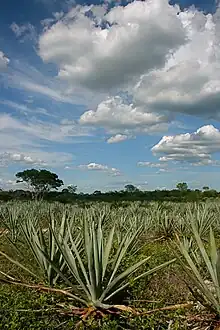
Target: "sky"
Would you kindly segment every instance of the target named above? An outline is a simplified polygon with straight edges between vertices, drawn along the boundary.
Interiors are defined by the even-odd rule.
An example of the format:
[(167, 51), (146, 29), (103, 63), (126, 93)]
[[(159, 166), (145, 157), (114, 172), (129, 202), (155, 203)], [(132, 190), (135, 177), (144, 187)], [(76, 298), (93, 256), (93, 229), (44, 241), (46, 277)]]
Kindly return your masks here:
[(44, 168), (57, 173), (66, 185), (73, 184), (78, 186), (78, 191), (91, 192), (98, 189), (103, 191), (120, 190), (127, 184), (133, 184), (143, 190), (174, 188), (178, 182), (187, 182), (191, 189), (207, 187), (220, 190), (220, 6), (217, 0), (160, 0), (132, 1), (90, 0), (86, 2), (71, 0), (2, 0), (0, 14), (0, 187), (7, 189), (17, 189), (15, 173), (30, 168)]

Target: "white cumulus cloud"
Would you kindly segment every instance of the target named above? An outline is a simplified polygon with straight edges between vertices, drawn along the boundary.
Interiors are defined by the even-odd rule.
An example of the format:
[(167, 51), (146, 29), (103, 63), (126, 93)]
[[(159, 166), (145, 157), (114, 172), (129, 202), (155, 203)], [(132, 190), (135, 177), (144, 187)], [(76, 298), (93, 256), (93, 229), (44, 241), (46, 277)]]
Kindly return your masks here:
[(120, 175), (120, 171), (117, 169), (113, 167), (110, 167), (106, 165), (95, 163), (91, 163), (87, 164), (83, 164), (78, 166), (79, 169), (83, 170), (98, 171), (108, 173), (114, 176), (116, 176)]
[(220, 21), (219, 17), (220, 11), (220, 7), (214, 15), (210, 14), (206, 15), (202, 12), (198, 11), (193, 7), (177, 15), (185, 31), (187, 42), (180, 47), (167, 60), (165, 65), (161, 68), (155, 68), (141, 76), (139, 81), (134, 88), (133, 93), (135, 102), (148, 106), (151, 111), (159, 112), (165, 110), (175, 113), (181, 113), (198, 116), (212, 117), (219, 119), (220, 99), (220, 68), (219, 64), (220, 58)]
[(168, 119), (167, 116), (154, 113), (147, 112), (143, 107), (136, 107), (132, 104), (126, 104), (123, 99), (119, 95), (114, 97), (110, 97), (104, 101), (99, 104), (96, 110), (90, 110), (84, 113), (80, 118), (80, 123), (86, 125), (95, 125), (100, 126), (111, 132), (114, 132), (120, 134), (120, 132), (126, 133), (134, 131), (138, 131), (151, 132), (155, 131), (162, 130), (167, 126)]
[(117, 134), (114, 136), (110, 137), (107, 141), (107, 143), (111, 144), (116, 143), (118, 143), (129, 139), (130, 137), (126, 135), (121, 134)]
[(200, 128), (195, 132), (170, 136), (164, 136), (152, 149), (153, 154), (157, 155), (161, 155), (160, 161), (187, 162), (198, 165), (207, 165), (216, 164), (216, 161), (212, 159), (212, 155), (220, 151), (220, 131), (211, 125), (207, 125)]
[[(166, 61), (167, 54), (176, 49), (185, 42), (185, 35), (183, 26), (177, 16), (178, 8), (170, 5), (165, 0), (149, 0), (144, 2), (140, 1), (135, 1), (125, 6), (118, 6), (111, 9), (107, 12), (104, 5), (98, 11), (98, 6), (93, 7), (91, 6), (77, 6), (49, 28), (40, 36), (39, 43), (39, 53), (43, 60), (47, 62), (51, 62), (56, 63), (59, 71), (58, 75), (69, 82), (73, 86), (77, 84), (95, 90), (108, 90), (117, 86), (129, 85), (142, 74), (150, 70), (155, 67), (163, 67)], [(93, 12), (93, 15), (88, 15), (88, 11)]]

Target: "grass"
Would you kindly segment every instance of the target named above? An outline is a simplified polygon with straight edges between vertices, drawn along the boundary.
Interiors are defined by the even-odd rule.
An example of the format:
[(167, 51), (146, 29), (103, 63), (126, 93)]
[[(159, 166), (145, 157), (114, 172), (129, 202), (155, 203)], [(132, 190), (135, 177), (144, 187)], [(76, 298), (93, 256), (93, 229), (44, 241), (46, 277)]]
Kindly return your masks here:
[[(0, 329), (20, 330), (33, 329), (73, 329), (79, 321), (78, 317), (61, 316), (57, 309), (56, 303), (67, 303), (67, 301), (61, 297), (52, 295), (14, 286), (6, 285), (0, 285)], [(173, 270), (171, 267), (168, 273), (161, 272), (159, 278), (155, 277), (150, 280), (142, 279), (138, 284), (131, 287), (127, 297), (130, 302), (129, 305), (141, 308), (146, 308), (150, 310), (166, 306), (170, 304), (185, 302), (189, 293), (186, 287), (182, 290), (178, 291), (179, 286), (176, 287), (176, 291), (171, 293), (171, 285), (174, 284)], [(185, 315), (185, 310), (179, 310), (177, 311), (158, 312), (151, 315), (142, 316), (138, 317), (132, 316), (125, 317), (125, 315), (112, 319), (109, 316), (102, 320), (88, 320), (85, 324), (81, 326), (81, 329), (104, 329), (108, 330), (113, 329), (168, 329), (169, 324), (172, 325), (172, 329), (187, 329), (186, 321), (181, 318)], [(179, 299), (181, 293), (183, 299)], [(164, 281), (164, 275), (166, 278)]]
[[(62, 316), (57, 310), (56, 303), (67, 303), (68, 301), (60, 296), (43, 293), (20, 287), (0, 284), (0, 304), (1, 308), (0, 315), (0, 329), (20, 330), (33, 329), (43, 329), (47, 330), (58, 329), (74, 329), (75, 325), (79, 322), (79, 317), (74, 317)], [(181, 278), (182, 276), (180, 268), (175, 264), (166, 269), (162, 270), (155, 276), (141, 279), (138, 283), (132, 284), (126, 292), (123, 292), (123, 297), (130, 306), (152, 310), (166, 306), (183, 303), (189, 300), (189, 292), (187, 287)], [(186, 310), (179, 310), (163, 312), (157, 312), (149, 315), (137, 317), (133, 316), (131, 318), (123, 316), (112, 320), (109, 316), (104, 320), (88, 320), (86, 324), (82, 325), (81, 329), (104, 329), (108, 330), (113, 329), (169, 329), (169, 324), (172, 330), (181, 329), (188, 329), (187, 322), (184, 318)], [(153, 253), (153, 257), (150, 263), (150, 267), (154, 267), (156, 263), (166, 262), (171, 252), (167, 244), (163, 242), (157, 242), (146, 245), (142, 252)], [(11, 264), (5, 260), (4, 268), (9, 272)], [(15, 267), (11, 274), (16, 275), (18, 269)], [(132, 258), (127, 262), (132, 263)]]
[[(41, 294), (28, 290), (16, 289), (6, 285), (0, 287), (0, 303), (1, 307), (0, 316), (0, 329), (20, 330), (37, 329), (47, 330), (58, 329), (73, 329), (79, 320), (75, 317), (66, 317), (58, 314), (51, 308), (54, 304), (54, 297), (47, 294)], [(171, 313), (169, 312), (159, 312), (149, 316), (134, 317), (130, 319), (125, 317), (112, 320), (108, 317), (102, 320), (89, 320), (79, 328), (83, 329), (104, 329), (108, 330), (113, 329), (168, 329), (168, 325), (172, 323), (172, 329), (187, 329), (186, 324), (184, 324), (182, 317), (184, 311), (179, 310)]]

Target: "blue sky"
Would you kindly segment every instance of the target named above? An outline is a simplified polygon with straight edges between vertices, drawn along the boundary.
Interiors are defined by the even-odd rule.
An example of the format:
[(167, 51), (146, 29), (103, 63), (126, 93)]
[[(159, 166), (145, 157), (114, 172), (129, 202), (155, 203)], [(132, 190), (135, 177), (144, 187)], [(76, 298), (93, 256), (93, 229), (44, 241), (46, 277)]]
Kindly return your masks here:
[(46, 168), (59, 174), (66, 184), (77, 184), (79, 191), (108, 190), (121, 189), (129, 182), (143, 189), (173, 188), (180, 181), (188, 182), (191, 188), (200, 188), (206, 185), (220, 190), (219, 176), (220, 156), (220, 66), (220, 12), (217, 1), (181, 0), (177, 1), (157, 0), (126, 2), (96, 1), (82, 2), (54, 0), (21, 0), (17, 2), (9, 0), (1, 5), (0, 22), (0, 186), (10, 189), (17, 187), (14, 176), (16, 172), (28, 168)]

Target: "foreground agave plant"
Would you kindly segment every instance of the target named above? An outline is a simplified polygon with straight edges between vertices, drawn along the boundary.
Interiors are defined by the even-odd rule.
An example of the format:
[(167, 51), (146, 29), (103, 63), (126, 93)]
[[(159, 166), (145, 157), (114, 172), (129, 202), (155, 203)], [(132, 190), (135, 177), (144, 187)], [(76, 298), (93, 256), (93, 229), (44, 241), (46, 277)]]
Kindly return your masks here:
[[(131, 309), (123, 305), (115, 305), (112, 300), (114, 297), (117, 302), (117, 294), (130, 285), (130, 276), (138, 270), (151, 258), (149, 256), (131, 266), (124, 270), (122, 270), (124, 259), (130, 255), (130, 250), (135, 241), (138, 237), (140, 230), (134, 231), (132, 227), (125, 233), (124, 237), (118, 245), (116, 245), (116, 230), (114, 226), (105, 233), (105, 227), (101, 217), (97, 224), (92, 217), (92, 219), (85, 217), (80, 244), (78, 239), (74, 237), (73, 231), (70, 227), (69, 223), (64, 220), (61, 225), (61, 230), (56, 232), (53, 220), (50, 225), (49, 233), (49, 249), (40, 230), (34, 230), (32, 226), (26, 227), (24, 231), (28, 242), (32, 245), (32, 249), (40, 267), (44, 269), (50, 287), (23, 284), (29, 287), (46, 291), (55, 291), (66, 294), (80, 303), (85, 308), (77, 308), (71, 307), (71, 313), (81, 314), (84, 319), (92, 313), (100, 313), (100, 314), (122, 310), (132, 311)], [(132, 283), (145, 276), (149, 275), (172, 263), (174, 259), (139, 274), (132, 279)], [(68, 291), (54, 288), (50, 288), (56, 283), (57, 275), (68, 287)], [(27, 270), (24, 266), (13, 260), (1, 252), (0, 253), (24, 269)], [(12, 280), (8, 277), (11, 283), (23, 285), (17, 281)]]
[[(191, 250), (191, 249), (185, 240), (181, 241), (178, 238), (178, 247), (185, 260), (184, 262), (180, 257), (179, 259), (180, 263), (187, 274), (189, 278), (194, 284), (194, 288), (189, 284), (191, 290), (195, 297), (206, 307), (213, 312), (214, 311), (220, 318), (220, 253), (218, 248), (216, 242), (212, 228), (210, 226), (209, 241), (207, 248), (205, 245), (201, 237), (197, 228), (196, 224), (192, 221), (191, 223), (193, 235), (195, 240), (195, 249)], [(201, 268), (201, 264), (203, 265)]]
[[(132, 232), (132, 228), (127, 232), (115, 252), (113, 252), (115, 231), (114, 225), (105, 239), (103, 227), (101, 220), (96, 226), (94, 221), (90, 222), (86, 219), (84, 222), (83, 247), (83, 251), (80, 251), (75, 242), (72, 234), (68, 225), (68, 232), (70, 244), (66, 240), (61, 242), (55, 232), (53, 232), (56, 241), (64, 260), (68, 267), (74, 281), (70, 281), (61, 270), (57, 268), (53, 262), (48, 259), (52, 266), (69, 286), (71, 287), (76, 299), (90, 309), (90, 313), (98, 309), (107, 310), (114, 308), (125, 310), (125, 306), (113, 305), (110, 302), (113, 297), (129, 285), (129, 277), (148, 261), (150, 257), (147, 257), (123, 271), (119, 273), (119, 270), (126, 255), (128, 255), (130, 247), (139, 234), (140, 230)], [(172, 260), (147, 271), (135, 277), (133, 281), (140, 279), (141, 277), (149, 275), (170, 264)]]

